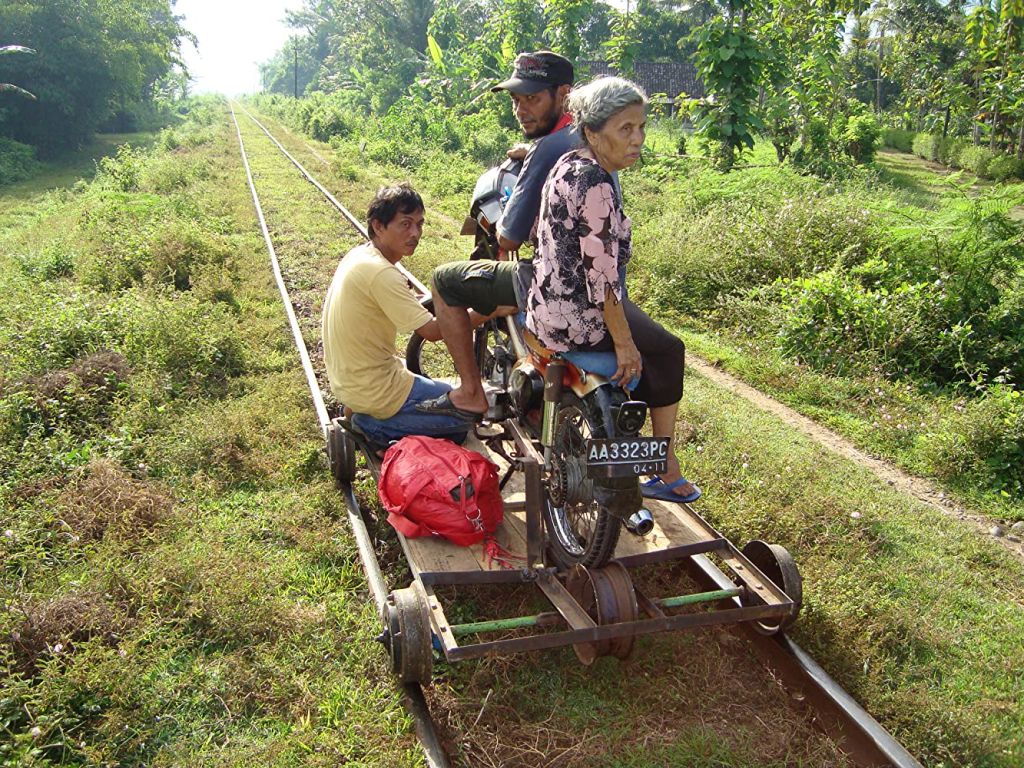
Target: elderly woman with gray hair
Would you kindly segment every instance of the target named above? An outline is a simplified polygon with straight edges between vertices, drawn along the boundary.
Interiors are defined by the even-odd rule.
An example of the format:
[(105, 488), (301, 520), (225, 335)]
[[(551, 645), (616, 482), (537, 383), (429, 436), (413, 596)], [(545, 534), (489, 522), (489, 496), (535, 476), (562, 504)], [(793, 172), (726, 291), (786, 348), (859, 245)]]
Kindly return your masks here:
[[(617, 365), (611, 380), (635, 391), (638, 398), (648, 402), (654, 436), (673, 438), (682, 388), (685, 350), (683, 343), (628, 300), (624, 275), (631, 256), (631, 222), (624, 212), (614, 173), (636, 164), (645, 138), (647, 97), (636, 84), (621, 78), (607, 76), (571, 92), (567, 104), (583, 146), (562, 156), (551, 171), (544, 186), (537, 228), (535, 270), (527, 300), (526, 328), (549, 350), (561, 353), (614, 351)], [(671, 439), (667, 472), (642, 484), (643, 495), (664, 500), (690, 502), (702, 495), (700, 489), (682, 476)]]

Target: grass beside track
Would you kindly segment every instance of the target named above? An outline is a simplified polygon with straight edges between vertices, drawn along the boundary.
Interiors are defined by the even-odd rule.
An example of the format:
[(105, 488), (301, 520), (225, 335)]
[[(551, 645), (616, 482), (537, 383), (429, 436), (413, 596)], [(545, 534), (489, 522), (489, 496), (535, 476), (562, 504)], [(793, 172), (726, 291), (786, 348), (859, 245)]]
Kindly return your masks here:
[[(1019, 734), (1024, 730), (1024, 680), (1016, 663), (1024, 649), (1024, 566), (1003, 549), (966, 526), (888, 487), (864, 469), (824, 451), (791, 428), (692, 374), (684, 395), (679, 434), (683, 468), (706, 489), (702, 511), (736, 543), (757, 537), (784, 544), (793, 553), (805, 576), (805, 609), (794, 636), (918, 757), (928, 766), (1019, 766), (1024, 760)], [(694, 350), (716, 360), (884, 456), (894, 457), (904, 401), (909, 400), (926, 421), (958, 404), (927, 398), (881, 378), (847, 381), (781, 362), (769, 349), (756, 350), (744, 339), (701, 330), (677, 320), (676, 329)], [(501, 715), (537, 725), (537, 720), (511, 715), (515, 704), (552, 677), (561, 691), (560, 707), (587, 695), (570, 670), (544, 656), (535, 667), (481, 665), (482, 672), (459, 666), (452, 670), (460, 696), (450, 707), (457, 724), (474, 721), (489, 691), (507, 706)], [(406, 169), (368, 170), (354, 142), (342, 142), (332, 160), (336, 183), (344, 185), (410, 177), (426, 193), (429, 223), (439, 211), (451, 217), (468, 194), (438, 195), (432, 191), (458, 185), (451, 179), (417, 178)], [(407, 265), (423, 279), (434, 265), (451, 257), (452, 235), (441, 226), (429, 226), (422, 247)], [(627, 208), (638, 227), (638, 214), (665, 192), (626, 172)], [(964, 496), (986, 502), (991, 513), (1022, 517), (1017, 505), (964, 489)], [(649, 669), (658, 670), (658, 641), (643, 645), (637, 664), (651, 658)], [(653, 689), (670, 700), (677, 684), (655, 673)], [(626, 758), (594, 758), (596, 765), (644, 765)], [(760, 184), (772, 195), (770, 170), (754, 169)], [(296, 149), (305, 143), (326, 154), (327, 148), (309, 139), (294, 139)], [(629, 682), (619, 693), (647, 702)], [(654, 749), (644, 754), (652, 765), (669, 753)], [(852, 428), (849, 412), (866, 421), (862, 429)], [(663, 642), (688, 647), (689, 638)], [(598, 736), (594, 753), (604, 756)], [(645, 254), (637, 255), (642, 276)]]
[(154, 155), (132, 155), (92, 186), (47, 196), (0, 232), (2, 375), (0, 379), (0, 574), (0, 762), (4, 765), (303, 765), (418, 766), (424, 760), (373, 639), (379, 629), (353, 542), (345, 530), (343, 505), (326, 472), (319, 433), (255, 220), (232, 126), (219, 108), (171, 135)]

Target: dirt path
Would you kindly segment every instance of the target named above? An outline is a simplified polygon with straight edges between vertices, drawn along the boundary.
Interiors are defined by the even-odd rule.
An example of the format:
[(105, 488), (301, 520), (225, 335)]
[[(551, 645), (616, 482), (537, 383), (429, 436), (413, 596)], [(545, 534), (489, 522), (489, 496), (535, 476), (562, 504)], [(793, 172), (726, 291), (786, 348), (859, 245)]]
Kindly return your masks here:
[(884, 482), (950, 516), (968, 523), (980, 533), (993, 538), (1018, 557), (1024, 560), (1024, 543), (1012, 541), (1004, 537), (992, 537), (991, 532), (995, 524), (992, 519), (969, 511), (931, 481), (913, 476), (886, 462), (863, 452), (848, 440), (708, 362), (688, 352), (686, 365), (719, 386), (743, 398), (757, 407), (774, 415), (833, 452), (868, 469)]
[[(959, 171), (936, 162), (926, 160), (914, 154), (891, 149), (880, 149), (876, 155), (876, 161), (897, 178), (900, 185), (937, 197), (949, 192), (950, 188), (942, 180), (956, 173), (963, 173), (965, 180), (974, 175), (967, 171)], [(969, 195), (974, 196), (983, 190), (995, 187), (998, 183), (975, 177), (975, 181), (970, 184)], [(1024, 205), (1017, 205), (1008, 210), (1008, 215), (1015, 220), (1024, 221)], [(934, 181), (918, 178), (920, 173), (931, 174), (935, 177)]]

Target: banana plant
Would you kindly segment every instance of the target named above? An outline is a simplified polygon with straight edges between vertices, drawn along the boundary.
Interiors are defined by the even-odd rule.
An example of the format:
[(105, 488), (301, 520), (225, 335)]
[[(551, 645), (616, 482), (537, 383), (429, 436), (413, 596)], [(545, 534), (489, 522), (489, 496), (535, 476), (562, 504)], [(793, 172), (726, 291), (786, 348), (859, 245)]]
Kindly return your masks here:
[[(0, 82), (0, 93), (7, 92), (13, 92), (33, 100), (37, 99), (34, 94), (13, 84)], [(8, 45), (4, 46), (0, 46), (0, 55), (22, 53), (35, 54), (35, 50), (24, 46), (16, 45)]]

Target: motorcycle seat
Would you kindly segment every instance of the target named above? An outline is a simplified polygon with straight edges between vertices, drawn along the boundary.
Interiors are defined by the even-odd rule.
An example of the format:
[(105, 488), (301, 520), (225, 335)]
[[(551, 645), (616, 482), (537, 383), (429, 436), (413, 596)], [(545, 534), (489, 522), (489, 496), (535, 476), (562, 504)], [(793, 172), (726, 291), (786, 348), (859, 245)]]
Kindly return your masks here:
[[(557, 357), (566, 361), (579, 369), (610, 380), (618, 368), (618, 363), (615, 353), (611, 351), (572, 350), (565, 352), (555, 352), (546, 348), (528, 329), (522, 328), (523, 335), (529, 348), (542, 359), (549, 360)], [(630, 391), (634, 390), (640, 381), (640, 377), (636, 376), (628, 383), (626, 388)]]

